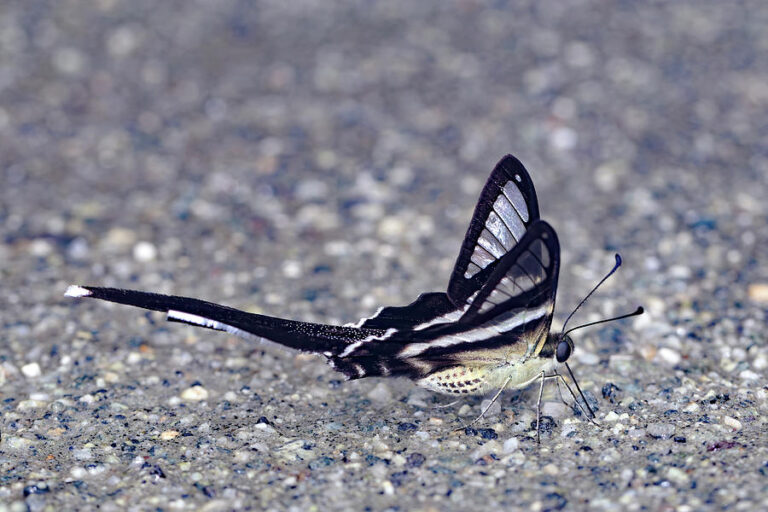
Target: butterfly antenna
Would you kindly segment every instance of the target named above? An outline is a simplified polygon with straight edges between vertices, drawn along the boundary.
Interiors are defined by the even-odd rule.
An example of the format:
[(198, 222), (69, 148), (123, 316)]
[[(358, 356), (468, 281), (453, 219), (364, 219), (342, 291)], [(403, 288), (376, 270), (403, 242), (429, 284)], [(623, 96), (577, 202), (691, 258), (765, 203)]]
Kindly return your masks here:
[(591, 296), (609, 277), (615, 273), (617, 269), (621, 266), (622, 262), (621, 256), (617, 253), (615, 256), (616, 261), (614, 266), (594, 287), (581, 301), (576, 307), (570, 314), (567, 318), (564, 324), (561, 332), (565, 332), (565, 328), (570, 320), (573, 316), (580, 308)]
[(581, 328), (604, 323), (622, 319), (626, 318), (640, 315), (644, 313), (644, 309), (642, 306), (638, 306), (638, 307), (635, 311), (615, 317), (596, 321), (585, 324), (580, 325), (576, 327), (570, 329), (563, 334), (567, 334), (571, 332)]

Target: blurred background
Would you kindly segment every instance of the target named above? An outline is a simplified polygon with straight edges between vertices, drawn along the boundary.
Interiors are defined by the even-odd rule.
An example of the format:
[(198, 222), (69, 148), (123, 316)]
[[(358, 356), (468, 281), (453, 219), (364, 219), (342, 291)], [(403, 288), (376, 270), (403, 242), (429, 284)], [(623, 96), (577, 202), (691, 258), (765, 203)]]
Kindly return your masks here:
[[(755, 240), (765, 240), (764, 221), (745, 232), (766, 193), (766, 9), (749, 2), (511, 2), (159, 2), (101, 0), (94, 2), (4, 2), (0, 9), (0, 160), (5, 261), (18, 258), (23, 267), (3, 277), (12, 298), (48, 257), (65, 260), (67, 272), (47, 276), (49, 285), (73, 279), (124, 282), (154, 272), (180, 290), (197, 284), (217, 296), (251, 296), (277, 289), (292, 301), (313, 296), (321, 303), (310, 308), (323, 317), (335, 314), (325, 295), (355, 310), (358, 291), (344, 292), (362, 279), (381, 289), (363, 305), (412, 297), (425, 289), (444, 286), (479, 189), (496, 160), (510, 151), (527, 164), (539, 191), (543, 214), (560, 231), (568, 265), (593, 261), (601, 252), (622, 249), (633, 266), (679, 264), (684, 278), (708, 269), (707, 251), (686, 248), (717, 241), (713, 257), (731, 271), (754, 271)], [(320, 270), (324, 290), (281, 289), (279, 276)], [(211, 281), (183, 277), (189, 264)], [(415, 246), (433, 261), (408, 257)], [(219, 271), (230, 276), (216, 283)]]
[[(447, 1), (75, 1), (4, 0), (0, 5), (0, 293), (2, 382), (5, 396), (20, 400), (39, 384), (34, 367), (65, 389), (45, 396), (79, 393), (73, 360), (94, 372), (139, 350), (157, 351), (144, 371), (185, 368), (198, 375), (216, 371), (224, 338), (154, 323), (135, 311), (65, 301), (62, 294), (68, 283), (129, 287), (199, 297), (270, 314), (311, 321), (347, 322), (372, 313), (380, 305), (408, 303), (421, 292), (444, 289), (480, 189), (496, 161), (511, 152), (525, 163), (537, 187), (542, 215), (557, 228), (564, 254), (557, 313), (562, 318), (622, 253), (626, 268), (583, 311), (584, 321), (645, 305), (649, 313), (622, 327), (607, 326), (579, 339), (575, 358), (587, 371), (584, 386), (597, 394), (609, 375), (643, 373), (643, 384), (700, 376), (685, 399), (731, 381), (750, 387), (761, 380), (768, 362), (765, 340), (768, 270), (764, 264), (768, 225), (768, 8), (760, 1), (633, 2), (596, 0), (511, 2)], [(276, 355), (275, 372), (285, 394), (305, 385), (307, 379), (336, 379), (319, 361), (292, 362), (293, 355)], [(4, 410), (6, 426), (25, 417), (11, 400)], [(352, 392), (367, 393), (376, 382), (344, 384)]]

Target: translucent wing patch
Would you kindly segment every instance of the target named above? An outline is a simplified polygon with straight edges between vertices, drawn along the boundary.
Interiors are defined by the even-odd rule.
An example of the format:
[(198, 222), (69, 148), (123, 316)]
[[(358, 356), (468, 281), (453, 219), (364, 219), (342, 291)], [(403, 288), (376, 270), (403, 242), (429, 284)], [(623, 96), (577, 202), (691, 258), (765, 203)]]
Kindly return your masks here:
[(512, 250), (500, 259), (484, 286), (475, 297), (469, 298), (471, 305), (459, 322), (481, 323), (496, 317), (500, 322), (513, 310), (517, 316), (520, 309), (532, 311), (538, 310), (543, 306), (548, 310), (553, 311), (559, 267), (559, 244), (554, 230), (544, 221), (539, 220), (532, 223), (526, 233)]
[(539, 218), (538, 204), (532, 182), (525, 168), (515, 157), (508, 155), (498, 163), (488, 180), (482, 192), (466, 235), (448, 287), (448, 297), (459, 307), (483, 285), (497, 262), (517, 245), (531, 224)]

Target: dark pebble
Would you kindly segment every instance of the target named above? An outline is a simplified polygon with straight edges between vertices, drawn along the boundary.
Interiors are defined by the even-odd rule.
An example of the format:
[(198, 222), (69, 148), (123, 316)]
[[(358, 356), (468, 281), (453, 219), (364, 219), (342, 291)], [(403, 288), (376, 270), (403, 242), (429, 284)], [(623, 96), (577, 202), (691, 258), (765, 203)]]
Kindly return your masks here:
[[(540, 432), (545, 433), (551, 433), (556, 424), (555, 420), (550, 416), (541, 416)], [(536, 429), (536, 421), (535, 419), (530, 423), (530, 428), (534, 430)]]
[[(597, 398), (595, 396), (591, 391), (585, 390), (584, 395), (588, 404), (592, 411), (598, 411), (599, 409)], [(574, 415), (578, 417), (582, 415), (582, 409), (577, 405), (573, 406)], [(580, 396), (578, 401), (585, 410), (588, 409), (584, 405), (584, 401)]]
[(563, 510), (566, 506), (568, 502), (566, 498), (562, 495), (558, 493), (549, 493), (545, 495), (545, 502), (543, 510), (548, 511), (552, 511)]
[(414, 431), (418, 429), (417, 424), (404, 422), (405, 423), (400, 423), (398, 426), (398, 430), (402, 432)]
[(496, 439), (498, 438), (498, 434), (496, 433), (494, 429), (488, 428), (484, 428), (482, 429), (478, 429), (478, 431), (477, 431), (480, 435), (482, 439), (493, 440), (491, 439)]
[(416, 452), (408, 455), (406, 459), (406, 467), (410, 468), (414, 468), (421, 467), (427, 458), (421, 453)]
[(51, 491), (46, 483), (42, 483), (38, 484), (30, 485), (23, 488), (23, 496), (26, 497), (30, 495), (41, 494), (45, 494)]
[(603, 398), (611, 401), (611, 403), (614, 403), (614, 399), (616, 398), (618, 393), (622, 391), (620, 388), (613, 383), (609, 382), (603, 386), (601, 391)]
[(310, 470), (315, 470), (320, 468), (329, 466), (335, 462), (334, 459), (326, 456), (324, 456), (310, 462), (308, 466)]

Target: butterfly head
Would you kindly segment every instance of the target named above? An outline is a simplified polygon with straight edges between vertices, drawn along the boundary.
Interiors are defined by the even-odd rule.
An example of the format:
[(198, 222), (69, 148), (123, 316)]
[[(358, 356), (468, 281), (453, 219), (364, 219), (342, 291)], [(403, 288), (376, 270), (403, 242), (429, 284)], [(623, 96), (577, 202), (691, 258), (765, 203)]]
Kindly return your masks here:
[(574, 349), (574, 345), (573, 341), (569, 335), (561, 333), (561, 334), (555, 336), (556, 340), (555, 351), (555, 356), (558, 363), (563, 363), (568, 360)]
[(560, 332), (555, 334), (550, 333), (541, 355), (545, 357), (554, 357), (558, 363), (563, 363), (567, 361), (573, 352), (574, 348), (574, 343), (571, 337), (565, 333)]

